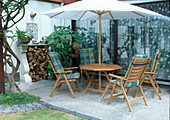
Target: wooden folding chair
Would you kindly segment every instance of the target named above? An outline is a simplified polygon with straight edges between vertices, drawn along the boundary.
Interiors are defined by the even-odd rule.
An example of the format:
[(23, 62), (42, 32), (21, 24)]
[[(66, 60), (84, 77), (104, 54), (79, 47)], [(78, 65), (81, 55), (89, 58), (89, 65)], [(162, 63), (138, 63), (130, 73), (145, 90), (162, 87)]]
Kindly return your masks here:
[[(80, 63), (81, 65), (88, 64), (94, 64), (95, 62), (94, 56), (94, 52), (93, 48), (84, 48), (80, 49)], [(90, 78), (90, 76), (86, 73), (88, 72), (85, 72), (85, 71), (81, 69), (80, 72), (81, 74), (82, 86), (84, 86), (83, 83), (84, 82), (89, 82)], [(84, 81), (83, 73), (85, 73), (87, 77), (89, 79), (85, 79)]]
[[(56, 90), (59, 91), (62, 84), (62, 83), (66, 82), (67, 85), (74, 99), (75, 97), (74, 92), (72, 92), (76, 89), (78, 89), (79, 93), (80, 91), (80, 90), (76, 81), (80, 76), (80, 73), (76, 72), (77, 73), (72, 73), (72, 71), (68, 69), (75, 69), (75, 67), (69, 68), (65, 68), (65, 69), (70, 71), (65, 71), (60, 61), (57, 53), (55, 52), (49, 52), (47, 56), (47, 57), (49, 60), (49, 62), (53, 70), (55, 75), (57, 78), (57, 79), (53, 88), (52, 92), (51, 92), (50, 96), (51, 98), (56, 88), (58, 89)], [(74, 82), (76, 86), (74, 89), (72, 89), (69, 83), (70, 82)], [(57, 87), (58, 83), (59, 83), (61, 84)], [(71, 74), (68, 74), (69, 73)]]
[[(159, 86), (156, 81), (155, 76), (156, 70), (160, 56), (160, 52), (158, 48), (156, 51), (156, 54), (153, 62), (152, 69), (149, 71), (151, 72), (145, 72), (142, 80), (141, 81), (141, 85), (144, 83), (142, 82), (147, 83), (148, 83), (152, 85), (156, 93), (160, 100), (161, 100), (161, 96), (160, 96), (159, 92), (162, 93), (162, 92)], [(138, 88), (135, 93), (133, 97), (135, 97), (137, 95), (139, 88)], [(151, 68), (148, 68), (146, 69), (150, 69)]]
[[(136, 55), (133, 59), (131, 64), (130, 64), (128, 69), (126, 73), (124, 78), (122, 77), (117, 76), (113, 74), (108, 74), (112, 77), (114, 77), (117, 79), (115, 80), (110, 80), (110, 81), (107, 85), (105, 90), (102, 96), (103, 99), (110, 85), (114, 86), (113, 87), (111, 92), (110, 97), (108, 101), (108, 104), (110, 104), (111, 99), (119, 96), (124, 95), (124, 99), (126, 100), (128, 107), (131, 113), (132, 110), (130, 106), (130, 102), (137, 101), (135, 100), (143, 99), (145, 103), (146, 107), (147, 105), (147, 104), (142, 88), (140, 83), (139, 85), (139, 80), (141, 79), (143, 74), (144, 74), (145, 70), (146, 69), (149, 62), (151, 58), (146, 55)], [(141, 92), (142, 96), (131, 100), (128, 100), (127, 95), (131, 87), (139, 87)], [(122, 94), (118, 94), (114, 96), (112, 96), (114, 92), (115, 88), (117, 88), (121, 90), (122, 90), (123, 93)]]

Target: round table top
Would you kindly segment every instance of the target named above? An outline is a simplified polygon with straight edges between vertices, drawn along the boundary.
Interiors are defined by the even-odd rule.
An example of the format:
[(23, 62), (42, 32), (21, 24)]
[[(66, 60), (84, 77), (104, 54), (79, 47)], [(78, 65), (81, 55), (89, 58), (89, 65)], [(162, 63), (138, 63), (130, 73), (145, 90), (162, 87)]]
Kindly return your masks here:
[(123, 68), (119, 66), (120, 65), (114, 64), (108, 64), (102, 63), (100, 67), (98, 63), (95, 64), (90, 64), (80, 65), (80, 69), (88, 70), (97, 71), (111, 71), (119, 69)]

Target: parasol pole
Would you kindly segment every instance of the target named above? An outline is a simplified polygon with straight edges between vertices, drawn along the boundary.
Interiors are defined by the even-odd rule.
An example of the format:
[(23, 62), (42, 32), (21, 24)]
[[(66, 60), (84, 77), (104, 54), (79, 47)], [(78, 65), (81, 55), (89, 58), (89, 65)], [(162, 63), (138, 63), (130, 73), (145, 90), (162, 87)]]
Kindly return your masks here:
[(102, 14), (101, 13), (97, 14), (99, 15), (99, 66), (101, 66), (101, 18)]

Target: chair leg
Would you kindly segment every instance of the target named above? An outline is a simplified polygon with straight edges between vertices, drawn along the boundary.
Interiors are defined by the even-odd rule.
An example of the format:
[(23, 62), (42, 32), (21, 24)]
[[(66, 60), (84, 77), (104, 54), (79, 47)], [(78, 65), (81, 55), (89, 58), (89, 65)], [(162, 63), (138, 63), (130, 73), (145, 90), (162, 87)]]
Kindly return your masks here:
[[(110, 81), (112, 78), (112, 77), (109, 78), (107, 74), (107, 72), (104, 72), (105, 75), (109, 83)], [(110, 84), (112, 88), (113, 88), (112, 84)], [(117, 93), (116, 89), (114, 92)], [(113, 70), (112, 75), (114, 72)]]
[[(126, 95), (128, 95), (130, 88), (128, 88), (126, 92)], [(125, 97), (124, 98), (125, 100)]]
[[(142, 85), (144, 80), (146, 76), (147, 75), (144, 75), (140, 83), (140, 87)], [(138, 87), (133, 97), (134, 98), (135, 98), (140, 88)]]
[(146, 99), (141, 86), (139, 86), (141, 93), (143, 97), (143, 99), (145, 103), (146, 107), (147, 105)]
[(108, 83), (103, 94), (101, 98), (102, 100), (104, 98), (109, 87), (111, 83)]
[(134, 98), (135, 98), (139, 90), (139, 87), (137, 87), (137, 89), (133, 97)]
[(151, 77), (150, 76), (149, 74), (148, 76), (153, 87), (159, 98), (161, 101), (161, 97), (156, 87), (155, 86), (153, 81)]
[(57, 91), (59, 91), (61, 87), (62, 83), (61, 82), (57, 89)]
[(159, 92), (159, 93), (163, 93), (162, 92), (159, 86), (156, 81), (157, 80), (154, 80)]
[(82, 68), (80, 71), (81, 75), (82, 87), (84, 86), (83, 83), (83, 75)]
[(107, 104), (110, 104), (112, 97), (113, 94), (115, 90), (115, 87), (114, 87), (111, 92), (109, 99)]
[(132, 110), (129, 102), (125, 91), (123, 86), (120, 80), (119, 81), (121, 88), (122, 91), (126, 101), (130, 112), (132, 112)]
[(74, 99), (75, 97), (74, 93), (69, 83), (65, 74), (64, 73), (64, 77), (68, 87), (73, 97)]
[(127, 96), (128, 95), (130, 88), (128, 88), (126, 92)]
[(62, 75), (60, 75), (56, 81), (56, 82), (50, 95), (51, 98), (57, 86)]
[(73, 82), (75, 83), (77, 90), (78, 88), (79, 93), (80, 91), (79, 87), (76, 81)]
[(82, 78), (79, 78), (79, 84), (81, 79)]
[(113, 93), (115, 92), (115, 88), (117, 83), (117, 79), (114, 84), (111, 92), (110, 97), (107, 104), (110, 104), (110, 102), (112, 98)]

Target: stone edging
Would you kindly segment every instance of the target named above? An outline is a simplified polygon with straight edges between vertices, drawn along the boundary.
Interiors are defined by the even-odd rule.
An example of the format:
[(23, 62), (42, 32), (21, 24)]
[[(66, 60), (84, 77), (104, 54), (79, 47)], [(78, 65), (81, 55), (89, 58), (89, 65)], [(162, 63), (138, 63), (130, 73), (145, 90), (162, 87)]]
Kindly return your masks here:
[(83, 114), (73, 111), (63, 108), (55, 106), (40, 100), (37, 101), (38, 103), (35, 102), (26, 104), (16, 105), (1, 105), (0, 103), (0, 113), (13, 113), (22, 112), (26, 112), (30, 111), (37, 110), (45, 108), (50, 108), (52, 109), (61, 111), (67, 113), (83, 118), (90, 120), (99, 120), (98, 118), (94, 118), (94, 117)]
[(15, 105), (1, 105), (0, 103), (0, 113), (13, 113), (22, 112), (26, 112), (34, 110), (38, 110), (43, 108), (47, 108), (39, 103), (34, 102), (32, 103), (25, 104)]
[(67, 113), (71, 114), (75, 116), (76, 116), (90, 120), (100, 120), (100, 119), (90, 116), (83, 114), (73, 111), (63, 108), (55, 106), (40, 100), (38, 100), (38, 104), (39, 103), (47, 108), (51, 108), (52, 109), (61, 111)]

